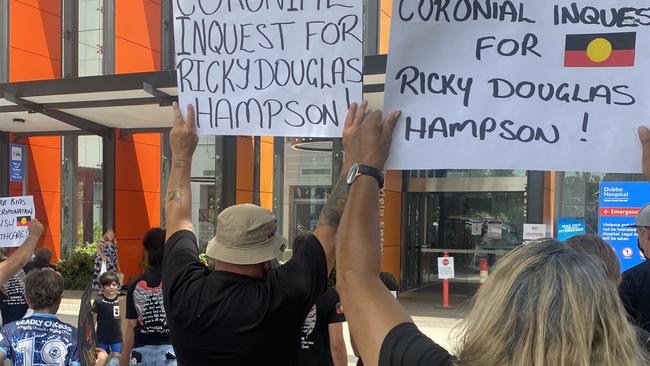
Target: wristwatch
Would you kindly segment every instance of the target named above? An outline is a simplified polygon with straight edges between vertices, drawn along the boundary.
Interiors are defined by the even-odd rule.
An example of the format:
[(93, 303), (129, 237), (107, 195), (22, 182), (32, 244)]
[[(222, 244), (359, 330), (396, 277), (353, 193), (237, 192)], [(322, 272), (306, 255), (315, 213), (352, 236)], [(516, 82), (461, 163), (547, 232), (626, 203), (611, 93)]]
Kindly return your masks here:
[(355, 163), (351, 168), (347, 176), (346, 181), (348, 185), (352, 184), (358, 176), (363, 175), (367, 175), (373, 177), (377, 180), (380, 189), (382, 189), (384, 184), (384, 175), (383, 171), (373, 167), (359, 164)]

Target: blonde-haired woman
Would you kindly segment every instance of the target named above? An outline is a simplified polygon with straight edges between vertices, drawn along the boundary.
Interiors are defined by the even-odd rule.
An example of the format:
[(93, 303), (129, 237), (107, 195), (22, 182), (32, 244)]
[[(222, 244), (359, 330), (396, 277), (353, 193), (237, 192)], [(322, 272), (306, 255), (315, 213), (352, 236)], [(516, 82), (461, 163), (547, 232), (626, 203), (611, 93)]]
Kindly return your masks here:
[[(352, 335), (366, 365), (426, 365), (430, 366), (453, 365), (492, 366), (577, 366), (600, 365), (635, 366), (647, 364), (646, 357), (625, 314), (614, 285), (606, 276), (602, 263), (593, 257), (578, 255), (574, 250), (554, 241), (521, 246), (503, 258), (476, 297), (474, 305), (464, 323), (455, 358), (421, 333), (395, 298), (388, 292), (379, 279), (380, 261), (378, 210), (379, 179), (371, 175), (354, 175), (349, 179), (350, 193), (338, 231), (336, 253), (337, 287)], [(345, 123), (343, 137), (348, 159), (382, 171), (389, 151), (395, 123), (393, 115), (382, 122), (381, 113), (374, 112)], [(650, 162), (650, 144), (648, 144), (648, 157)]]
[(95, 291), (101, 291), (102, 287), (100, 284), (99, 279), (102, 273), (107, 272), (120, 272), (117, 242), (114, 231), (110, 228), (102, 237), (96, 245), (96, 251), (92, 281), (92, 289)]

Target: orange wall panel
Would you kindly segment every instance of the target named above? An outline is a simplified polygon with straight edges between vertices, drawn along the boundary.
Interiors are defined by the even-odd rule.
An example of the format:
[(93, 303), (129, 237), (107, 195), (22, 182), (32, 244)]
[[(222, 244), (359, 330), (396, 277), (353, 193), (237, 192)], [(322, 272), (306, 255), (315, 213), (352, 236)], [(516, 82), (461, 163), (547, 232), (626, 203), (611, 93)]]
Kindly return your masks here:
[(389, 38), (391, 22), (392, 8), (392, 0), (381, 0), (380, 9), (380, 35), (379, 44), (380, 48), (379, 53), (382, 54), (387, 54), (389, 47)]
[(115, 198), (115, 230), (120, 253), (120, 261), (127, 280), (141, 273), (140, 263), (143, 255), (141, 241), (146, 231), (153, 227), (160, 226), (161, 191), (160, 180), (160, 169), (161, 138), (160, 134), (133, 134), (117, 140), (116, 145), (116, 174), (115, 181), (116, 185)]
[(237, 137), (236, 176), (236, 190), (253, 191), (253, 137)]
[(381, 271), (387, 272), (391, 272), (396, 278), (399, 283), (400, 277), (400, 270), (401, 266), (400, 259), (401, 261), (400, 252), (400, 246), (391, 246), (389, 247), (384, 247), (382, 256), (381, 261)]
[(145, 0), (116, 0), (115, 49), (115, 73), (127, 73), (160, 70), (161, 19), (161, 6), (159, 1)]
[(385, 178), (384, 189), (388, 191), (392, 191), (401, 192), (402, 190), (402, 171), (393, 170), (385, 171)]
[(55, 60), (18, 49), (12, 48), (10, 51), (10, 61), (11, 65), (10, 74), (10, 81), (15, 82), (46, 79), (56, 78), (60, 77), (61, 61)]
[(401, 239), (401, 222), (402, 214), (401, 209), (402, 201), (401, 192), (384, 191), (384, 214), (383, 218), (384, 226), (384, 246), (400, 245)]
[(124, 240), (141, 240), (146, 232), (151, 228), (160, 226), (160, 193), (143, 192), (117, 191), (115, 227), (115, 231), (118, 238)]
[(402, 171), (386, 171), (385, 178), (385, 184), (383, 202), (383, 216), (380, 216), (380, 221), (382, 221), (384, 226), (383, 231), (383, 254), (381, 264), (381, 270), (391, 272), (399, 279), (401, 264), (400, 258), (401, 252), (402, 194)]
[(274, 145), (272, 141), (270, 143), (262, 139), (261, 147), (260, 152), (260, 193), (273, 193), (274, 164)]
[[(156, 134), (150, 134), (156, 136), (158, 140), (158, 146), (154, 145), (134, 142), (128, 137), (121, 139), (118, 144), (122, 145), (116, 150), (116, 161), (122, 162), (129, 161), (130, 163), (121, 165), (119, 174), (116, 177), (116, 190), (127, 190), (160, 193), (160, 171), (161, 167), (160, 162), (161, 156), (160, 139), (160, 135)], [(152, 179), (149, 177), (155, 177), (158, 179)]]
[(45, 12), (48, 12), (54, 15), (59, 16), (61, 15), (61, 0), (14, 0), (11, 2), (18, 2), (24, 5), (39, 9)]
[(236, 197), (235, 202), (236, 204), (251, 203), (253, 202), (253, 192), (251, 191), (241, 190), (237, 190), (236, 193)]
[[(116, 196), (115, 227), (120, 249), (120, 261), (127, 280), (143, 271), (140, 265), (143, 255), (141, 241), (146, 231), (153, 227), (160, 226), (161, 189), (160, 184), (161, 134), (135, 134), (118, 140), (116, 151)], [(115, 73), (124, 73), (160, 70), (161, 8), (160, 1), (144, 0), (115, 0)]]
[(273, 194), (272, 192), (268, 193), (264, 192), (260, 192), (260, 206), (265, 208), (269, 210), (273, 210)]
[[(53, 250), (54, 260), (60, 259), (60, 228), (61, 224), (60, 199), (60, 176), (61, 160), (60, 137), (32, 137), (18, 142), (28, 145), (27, 153), (28, 185), (28, 194), (33, 196), (36, 213), (36, 217), (43, 223), (45, 230), (38, 247), (46, 246)], [(22, 183), (12, 183), (11, 188), (11, 195), (22, 195)]]
[[(27, 5), (21, 1), (14, 0), (10, 2), (10, 15), (9, 19), (10, 27), (10, 47), (19, 49), (39, 55), (58, 60), (61, 60), (61, 18), (59, 13), (52, 13), (33, 6)], [(53, 0), (49, 3), (58, 3), (60, 8), (60, 1)]]
[(115, 71), (117, 74), (153, 71), (160, 69), (160, 53), (123, 39), (117, 38), (115, 45), (116, 62), (115, 67)]
[(150, 49), (156, 51), (160, 52), (161, 40), (161, 9), (160, 2), (156, 2), (149, 0), (117, 0), (115, 4), (116, 8), (116, 27), (115, 32), (116, 38), (126, 40)]
[(42, 1), (28, 1), (10, 0), (9, 5), (10, 16), (9, 21), (9, 77), (10, 81), (20, 81), (57, 78), (61, 76), (61, 33), (60, 0)]

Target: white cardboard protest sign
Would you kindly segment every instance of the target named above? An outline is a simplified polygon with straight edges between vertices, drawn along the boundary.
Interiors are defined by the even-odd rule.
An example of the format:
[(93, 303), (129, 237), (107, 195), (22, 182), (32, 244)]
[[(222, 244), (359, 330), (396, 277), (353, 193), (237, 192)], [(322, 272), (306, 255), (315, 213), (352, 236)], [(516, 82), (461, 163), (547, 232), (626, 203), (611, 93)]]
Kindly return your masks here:
[(547, 237), (546, 232), (547, 228), (545, 224), (524, 224), (523, 231), (523, 240), (536, 240), (541, 239)]
[(362, 2), (358, 0), (262, 1), (226, 1), (178, 0), (173, 2), (179, 104), (183, 113), (189, 103), (195, 105), (198, 133), (208, 135), (239, 135), (340, 137), (349, 104), (362, 98), (363, 66), (363, 39)]
[(647, 86), (647, 76), (650, 69), (650, 11), (647, 0), (517, 1), (424, 1), (394, 0), (390, 46), (386, 78), (385, 111), (402, 110), (403, 114), (397, 126), (388, 165), (389, 169), (478, 168), (620, 172), (640, 172), (640, 144), (637, 137), (637, 126), (650, 123), (650, 90)]
[(22, 196), (18, 197), (14, 197), (0, 198), (0, 247), (18, 247), (26, 240), (29, 234), (28, 229), (28, 225), (35, 216), (35, 211), (32, 196)]
[(454, 268), (454, 257), (438, 257), (438, 279), (452, 279), (455, 277)]

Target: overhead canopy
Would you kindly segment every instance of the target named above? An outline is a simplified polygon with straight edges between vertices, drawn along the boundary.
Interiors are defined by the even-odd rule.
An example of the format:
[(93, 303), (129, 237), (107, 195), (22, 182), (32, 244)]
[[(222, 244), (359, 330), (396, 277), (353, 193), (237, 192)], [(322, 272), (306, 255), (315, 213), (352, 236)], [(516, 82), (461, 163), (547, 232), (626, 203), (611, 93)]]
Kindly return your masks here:
[(0, 84), (0, 130), (19, 133), (65, 134), (73, 131), (82, 132), (104, 136), (110, 133), (111, 128), (146, 130), (171, 127), (170, 106), (177, 96), (176, 75), (174, 71), (95, 76), (89, 77), (45, 80)]
[[(57, 79), (9, 83), (0, 83), (0, 130), (19, 134), (40, 135), (74, 134), (94, 134), (106, 137), (110, 135), (112, 128), (116, 128), (142, 132), (161, 130), (171, 127), (171, 103), (177, 99), (178, 91), (175, 71), (160, 71), (154, 72), (95, 76), (89, 77)], [(365, 58), (364, 73), (364, 97), (369, 100), (372, 108), (381, 108), (386, 60), (386, 56), (374, 56)]]

